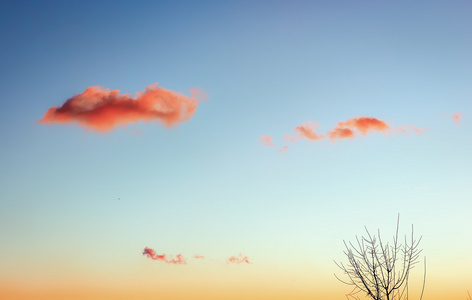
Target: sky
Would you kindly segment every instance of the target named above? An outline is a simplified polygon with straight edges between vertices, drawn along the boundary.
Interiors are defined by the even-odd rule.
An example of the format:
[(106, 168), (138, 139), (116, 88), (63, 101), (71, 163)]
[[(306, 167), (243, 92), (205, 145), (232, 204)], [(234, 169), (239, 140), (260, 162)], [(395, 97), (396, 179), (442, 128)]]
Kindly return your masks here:
[(0, 78), (2, 113), (0, 124), (0, 298), (15, 300), (136, 299), (204, 300), (223, 299), (343, 299), (352, 290), (334, 277), (343, 275), (333, 261), (346, 262), (343, 242), (365, 234), (364, 226), (388, 240), (394, 235), (398, 213), (400, 217), (400, 235), (409, 234), (413, 223), (415, 236), (422, 236), (420, 262), (410, 278), (411, 293), (418, 296), (423, 274), (423, 256), (428, 260), (424, 299), (465, 299), (472, 286), (472, 238), (472, 186), (472, 84), (472, 3), (464, 0), (366, 1), (20, 1), (0, 0)]

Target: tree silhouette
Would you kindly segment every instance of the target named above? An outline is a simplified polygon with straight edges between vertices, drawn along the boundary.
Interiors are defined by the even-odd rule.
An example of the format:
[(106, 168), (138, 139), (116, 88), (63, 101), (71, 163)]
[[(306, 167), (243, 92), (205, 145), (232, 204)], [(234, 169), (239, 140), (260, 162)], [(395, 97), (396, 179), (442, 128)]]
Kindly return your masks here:
[[(408, 299), (408, 284), (410, 272), (418, 262), (419, 255), (422, 251), (418, 247), (421, 240), (421, 236), (417, 241), (414, 237), (413, 224), (411, 231), (411, 236), (408, 240), (405, 234), (404, 243), (399, 242), (398, 234), (399, 226), (399, 215), (398, 215), (396, 231), (392, 244), (382, 242), (380, 234), (380, 230), (378, 230), (378, 237), (370, 234), (365, 226), (367, 236), (359, 238), (356, 235), (356, 244), (343, 242), (346, 248), (344, 252), (348, 259), (348, 263), (345, 265), (341, 262), (336, 264), (347, 276), (347, 280), (342, 280), (334, 274), (337, 279), (343, 283), (354, 287), (352, 291), (345, 296), (349, 298), (359, 299), (358, 293), (364, 293), (370, 298), (374, 300), (381, 300)], [(424, 273), (423, 286), (420, 299), (421, 300), (423, 295), (426, 276), (426, 258), (424, 261)]]

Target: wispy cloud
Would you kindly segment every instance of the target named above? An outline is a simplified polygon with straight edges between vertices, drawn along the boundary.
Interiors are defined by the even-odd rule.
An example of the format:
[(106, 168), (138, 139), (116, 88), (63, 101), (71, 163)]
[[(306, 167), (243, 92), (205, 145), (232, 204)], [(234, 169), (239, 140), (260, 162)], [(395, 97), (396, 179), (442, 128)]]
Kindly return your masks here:
[(389, 132), (394, 133), (404, 133), (415, 132), (420, 135), (424, 133), (425, 130), (428, 130), (428, 128), (424, 129), (415, 128), (414, 126), (410, 125), (400, 125), (395, 129), (393, 129)]
[(284, 138), (291, 141), (297, 141), (298, 139), (305, 138), (311, 141), (323, 139), (324, 137), (328, 137), (332, 141), (340, 139), (351, 139), (360, 136), (366, 136), (371, 133), (377, 132), (381, 132), (385, 134), (400, 133), (415, 132), (419, 134), (422, 134), (424, 130), (416, 128), (410, 125), (401, 125), (396, 128), (392, 127), (384, 121), (380, 119), (372, 117), (360, 117), (356, 117), (337, 123), (335, 127), (324, 134), (320, 134), (314, 131), (318, 128), (318, 123), (311, 121), (303, 123), (299, 126), (295, 127), (295, 131), (298, 132), (298, 136), (285, 136)]
[(277, 152), (281, 153), (288, 150), (289, 147), (288, 146), (284, 146)]
[(200, 101), (204, 96), (200, 90), (194, 89), (190, 91), (191, 97), (159, 87), (156, 84), (147, 86), (144, 92), (138, 92), (134, 98), (128, 94), (119, 94), (119, 90), (111, 90), (103, 88), (99, 86), (92, 86), (88, 88), (82, 93), (72, 97), (59, 107), (55, 106), (49, 108), (42, 118), (38, 123), (43, 123), (47, 125), (54, 123), (76, 123), (80, 126), (84, 127), (88, 130), (104, 133), (112, 130), (119, 126), (124, 126), (141, 121), (149, 122), (152, 121), (157, 121), (168, 127), (187, 121), (193, 116)]
[(240, 264), (242, 263), (251, 264), (247, 256), (243, 256), (240, 252), (240, 254), (236, 256), (232, 256), (227, 259), (226, 262), (228, 264), (234, 263), (235, 264)]
[(143, 252), (142, 254), (154, 260), (161, 261), (165, 262), (169, 264), (185, 264), (187, 263), (185, 258), (184, 258), (182, 254), (178, 254), (175, 258), (168, 258), (166, 254), (160, 254), (162, 255), (157, 254), (155, 250), (151, 248), (147, 247), (145, 247)]
[(187, 263), (185, 258), (181, 255), (183, 254), (178, 254), (177, 256), (176, 254), (176, 259), (172, 258), (168, 260), (166, 260), (166, 263), (173, 264), (185, 264)]
[(268, 146), (274, 146), (272, 139), (272, 136), (265, 135), (261, 135), (258, 139), (263, 145)]
[(202, 259), (206, 257), (201, 255), (196, 254), (196, 255), (193, 256), (193, 258), (198, 259)]
[(317, 122), (309, 121), (307, 122), (302, 124), (298, 126), (296, 126), (294, 130), (298, 133), (298, 136), (293, 137), (289, 136), (285, 136), (285, 139), (292, 141), (295, 141), (299, 139), (305, 138), (311, 141), (322, 139), (324, 136), (319, 134), (314, 131), (318, 126)]
[(155, 250), (151, 248), (147, 247), (145, 247), (143, 253), (142, 253), (143, 255), (148, 257), (154, 260), (162, 261), (166, 261), (166, 254), (162, 254), (162, 255), (157, 254)]
[(458, 112), (455, 113), (451, 116), (450, 117), (454, 122), (457, 126), (458, 125), (463, 117), (463, 114)]

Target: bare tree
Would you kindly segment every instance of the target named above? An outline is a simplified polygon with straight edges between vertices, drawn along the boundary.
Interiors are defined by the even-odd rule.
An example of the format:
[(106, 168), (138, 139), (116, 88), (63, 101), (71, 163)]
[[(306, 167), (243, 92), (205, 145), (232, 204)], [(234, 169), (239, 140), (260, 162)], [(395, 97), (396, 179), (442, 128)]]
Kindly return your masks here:
[[(410, 272), (418, 262), (419, 255), (422, 251), (418, 247), (421, 237), (416, 241), (412, 224), (411, 237), (407, 239), (405, 234), (404, 243), (399, 242), (398, 232), (399, 228), (399, 215), (398, 215), (396, 232), (393, 238), (393, 244), (383, 242), (380, 235), (380, 230), (378, 230), (378, 237), (370, 234), (365, 226), (367, 236), (359, 238), (356, 235), (356, 244), (343, 242), (346, 248), (344, 252), (348, 259), (347, 265), (335, 261), (336, 265), (347, 275), (347, 280), (342, 280), (335, 274), (336, 278), (343, 283), (354, 287), (352, 291), (345, 296), (349, 298), (359, 299), (358, 294), (366, 293), (366, 296), (374, 300), (381, 300), (408, 299), (408, 289)], [(421, 300), (423, 295), (426, 276), (426, 258), (424, 261), (424, 273), (423, 286), (420, 299)]]

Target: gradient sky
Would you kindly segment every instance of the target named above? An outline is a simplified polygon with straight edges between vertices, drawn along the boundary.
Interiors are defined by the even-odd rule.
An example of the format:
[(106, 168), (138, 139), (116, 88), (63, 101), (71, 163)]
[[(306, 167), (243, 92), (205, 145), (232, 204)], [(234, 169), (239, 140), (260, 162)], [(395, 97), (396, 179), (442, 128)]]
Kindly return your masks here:
[[(128, 299), (279, 299), (344, 299), (350, 288), (337, 281), (332, 273), (341, 274), (332, 260), (345, 261), (343, 241), (364, 234), (364, 225), (374, 231), (379, 227), (385, 238), (392, 237), (399, 212), (401, 233), (408, 233), (413, 223), (428, 263), (425, 299), (464, 299), (472, 286), (472, 185), (472, 104), (472, 3), (466, 0), (368, 1), (132, 1), (1, 1), (0, 6), (0, 77), (2, 113), (0, 120), (0, 299)], [(208, 94), (188, 120), (168, 127), (158, 122), (139, 122), (100, 133), (74, 124), (38, 124), (47, 110), (96, 85), (133, 96), (155, 82), (163, 88), (190, 97), (193, 88)], [(351, 138), (331, 140), (325, 136), (338, 125), (356, 117), (369, 117), (387, 123), (392, 132), (371, 132)], [(175, 259), (179, 253), (188, 259), (186, 266), (156, 261), (142, 255), (145, 246)], [(316, 133), (326, 138), (310, 141), (299, 128), (316, 121)], [(411, 288), (421, 287), (422, 263), (414, 270)], [(242, 253), (251, 263), (234, 264), (227, 260)], [(461, 113), (459, 121), (451, 116)], [(286, 136), (299, 138), (292, 142)]]

